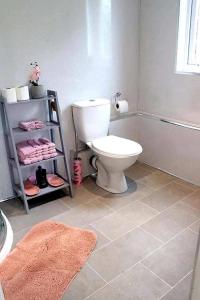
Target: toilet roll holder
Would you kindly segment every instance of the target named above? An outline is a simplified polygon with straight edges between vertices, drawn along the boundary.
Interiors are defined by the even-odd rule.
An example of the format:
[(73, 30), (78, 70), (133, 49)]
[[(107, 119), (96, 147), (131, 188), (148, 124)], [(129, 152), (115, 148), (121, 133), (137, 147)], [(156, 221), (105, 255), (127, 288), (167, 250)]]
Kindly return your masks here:
[(119, 106), (117, 102), (117, 100), (120, 96), (121, 98), (122, 93), (121, 92), (117, 92), (116, 94), (115, 92), (114, 99), (115, 103), (114, 103), (116, 108), (117, 108), (118, 110)]

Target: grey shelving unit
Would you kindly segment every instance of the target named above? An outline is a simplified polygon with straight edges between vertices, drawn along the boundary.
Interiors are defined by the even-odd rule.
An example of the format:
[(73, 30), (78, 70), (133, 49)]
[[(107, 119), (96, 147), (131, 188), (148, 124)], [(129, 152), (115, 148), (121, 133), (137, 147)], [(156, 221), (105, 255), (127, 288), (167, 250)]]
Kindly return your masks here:
[[(46, 97), (38, 99), (31, 99), (26, 101), (22, 101), (14, 103), (8, 103), (1, 98), (0, 98), (2, 118), (4, 126), (5, 141), (7, 152), (7, 156), (9, 164), (12, 186), (13, 184), (13, 189), (17, 197), (21, 197), (24, 203), (25, 208), (27, 213), (29, 213), (29, 205), (28, 201), (37, 197), (42, 196), (61, 189), (66, 189), (69, 191), (69, 195), (73, 198), (73, 190), (69, 162), (67, 156), (67, 152), (63, 140), (63, 134), (61, 122), (60, 111), (57, 95), (57, 92), (55, 91), (48, 90)], [(41, 133), (47, 132), (52, 142), (56, 143), (55, 138), (55, 130), (58, 130), (59, 134), (60, 145), (60, 149), (56, 149), (58, 153), (56, 157), (45, 160), (31, 164), (25, 165), (20, 162), (18, 158), (16, 146), (16, 136), (21, 140), (26, 140), (27, 131), (22, 130), (18, 127), (12, 127), (12, 123), (9, 116), (10, 109), (19, 111), (22, 106), (27, 105), (27, 109), (30, 109), (33, 103), (45, 104), (46, 116), (47, 120), (44, 128), (40, 129), (33, 130), (28, 132), (29, 135), (34, 132)], [(56, 174), (62, 178), (66, 182), (62, 186), (54, 188), (50, 186), (40, 190), (40, 192), (38, 195), (31, 197), (26, 196), (23, 181), (24, 181), (23, 174), (23, 170), (27, 169), (31, 167), (36, 166), (43, 162), (51, 162), (54, 174)], [(61, 176), (58, 172), (58, 160), (63, 160), (64, 164), (64, 169), (66, 177)], [(18, 183), (16, 183), (16, 175), (18, 178)], [(23, 115), (22, 118), (23, 121)]]

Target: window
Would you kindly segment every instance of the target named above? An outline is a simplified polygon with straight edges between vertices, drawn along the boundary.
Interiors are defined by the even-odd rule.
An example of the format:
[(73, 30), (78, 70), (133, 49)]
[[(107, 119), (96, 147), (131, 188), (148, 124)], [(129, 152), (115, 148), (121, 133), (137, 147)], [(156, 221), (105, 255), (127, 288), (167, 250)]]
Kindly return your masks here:
[(180, 0), (180, 7), (179, 24), (178, 37), (177, 60), (177, 67), (176, 65), (177, 72), (194, 73), (200, 73), (200, 0)]

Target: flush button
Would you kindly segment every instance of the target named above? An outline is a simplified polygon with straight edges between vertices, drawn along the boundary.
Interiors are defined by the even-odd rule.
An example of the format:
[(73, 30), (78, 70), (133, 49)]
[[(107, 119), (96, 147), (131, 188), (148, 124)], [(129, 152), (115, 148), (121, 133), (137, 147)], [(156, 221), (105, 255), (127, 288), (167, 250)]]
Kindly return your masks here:
[(92, 102), (96, 101), (93, 99), (88, 100), (91, 102)]

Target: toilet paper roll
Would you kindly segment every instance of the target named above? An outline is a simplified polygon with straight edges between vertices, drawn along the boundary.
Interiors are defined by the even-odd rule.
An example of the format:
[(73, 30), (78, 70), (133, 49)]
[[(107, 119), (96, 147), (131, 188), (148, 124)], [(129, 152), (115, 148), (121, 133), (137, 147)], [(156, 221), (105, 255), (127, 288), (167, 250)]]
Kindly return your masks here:
[(6, 102), (7, 101), (9, 103), (15, 103), (17, 102), (16, 89), (14, 88), (6, 88), (2, 89), (2, 96)]
[(119, 100), (115, 105), (116, 110), (120, 113), (124, 113), (128, 112), (128, 101), (126, 100)]
[(25, 101), (30, 99), (29, 94), (29, 87), (27, 86), (20, 86), (16, 88), (17, 100), (20, 101)]

